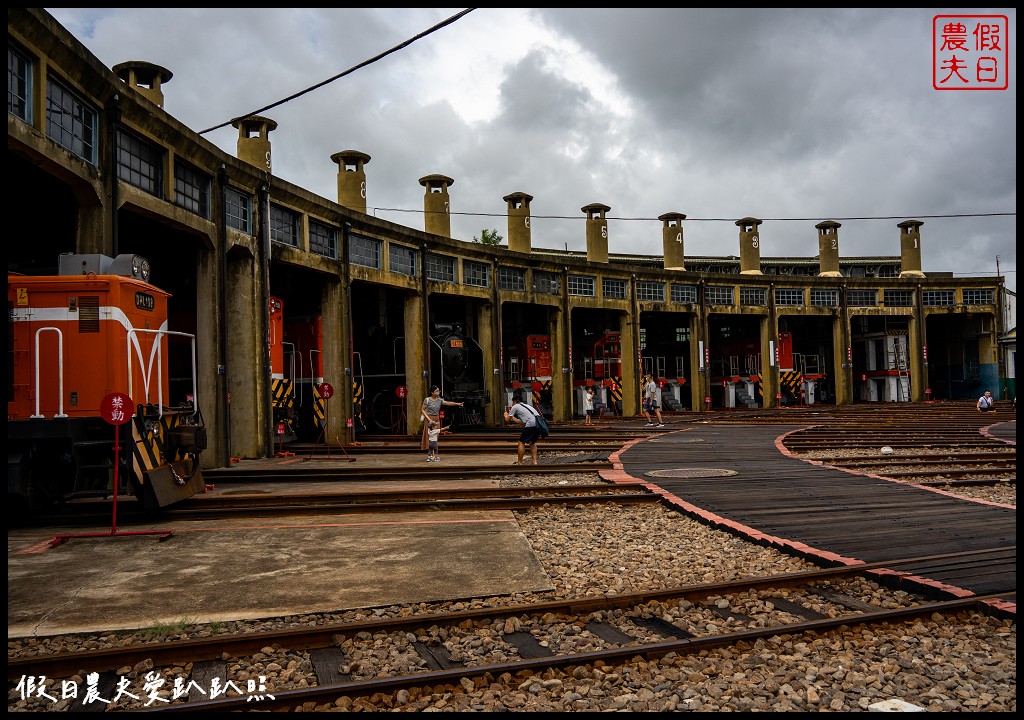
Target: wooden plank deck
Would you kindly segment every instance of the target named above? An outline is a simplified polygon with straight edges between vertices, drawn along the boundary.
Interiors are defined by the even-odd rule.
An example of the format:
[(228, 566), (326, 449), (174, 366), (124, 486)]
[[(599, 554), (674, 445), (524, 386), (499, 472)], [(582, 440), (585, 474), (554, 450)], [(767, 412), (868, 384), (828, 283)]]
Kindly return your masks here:
[(950, 561), (899, 567), (894, 570), (923, 576), (925, 586), (941, 594), (1015, 593), (1016, 509), (958, 498), (935, 491), (858, 473), (815, 465), (782, 453), (776, 443), (778, 438), (803, 426), (736, 424), (724, 426), (698, 424), (634, 442), (611, 458), (622, 472), (617, 479), (647, 481), (661, 490), (668, 501), (711, 524), (812, 557), (834, 562), (876, 562), (908, 557), (990, 549), (994, 551), (990, 565), (980, 572), (976, 563)]

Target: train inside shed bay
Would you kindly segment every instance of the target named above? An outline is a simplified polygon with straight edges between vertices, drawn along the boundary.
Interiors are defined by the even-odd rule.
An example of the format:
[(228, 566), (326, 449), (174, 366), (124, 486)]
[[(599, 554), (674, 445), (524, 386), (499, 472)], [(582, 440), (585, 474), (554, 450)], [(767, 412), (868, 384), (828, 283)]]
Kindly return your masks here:
[[(176, 330), (169, 322), (169, 294), (149, 283), (151, 266), (143, 256), (125, 253), (113, 258), (97, 254), (63, 254), (56, 275), (27, 275), (8, 272), (8, 500), (35, 512), (78, 500), (107, 497), (116, 492), (151, 509), (166, 506), (204, 490), (200, 456), (208, 441), (199, 399), (194, 335)], [(122, 424), (104, 416), (104, 403), (116, 403), (124, 414)]]

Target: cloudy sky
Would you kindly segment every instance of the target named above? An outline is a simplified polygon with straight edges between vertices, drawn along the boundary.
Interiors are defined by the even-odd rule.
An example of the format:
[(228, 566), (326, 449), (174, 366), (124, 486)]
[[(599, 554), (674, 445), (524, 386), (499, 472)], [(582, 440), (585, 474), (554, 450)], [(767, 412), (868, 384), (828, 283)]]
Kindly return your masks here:
[[(817, 255), (816, 222), (839, 219), (840, 255), (899, 255), (899, 221), (921, 219), (923, 270), (982, 276), (1003, 272), (1009, 289), (1016, 290), (1016, 14), (1013, 8), (810, 10), (694, 9), (478, 9), (386, 56), (287, 103), (261, 112), (279, 124), (271, 134), (274, 174), (330, 200), (337, 200), (335, 151), (354, 149), (372, 156), (366, 167), (368, 214), (423, 230), (423, 175), (451, 176), (452, 236), (467, 241), (491, 228), (507, 238), (505, 194), (530, 193), (533, 247), (585, 250), (584, 205), (608, 204), (610, 253), (662, 254), (661, 213), (685, 212), (686, 255), (739, 255), (737, 218), (761, 217), (762, 257)], [(138, 59), (167, 67), (175, 76), (164, 88), (165, 110), (198, 133), (263, 108), (369, 61), (462, 12), (465, 8), (230, 9), (64, 8), (48, 10), (107, 66)], [(1009, 35), (996, 53), (1007, 90), (936, 90), (933, 86), (933, 18), (937, 15), (1007, 15)], [(237, 131), (229, 126), (204, 133), (211, 142), (235, 155)]]

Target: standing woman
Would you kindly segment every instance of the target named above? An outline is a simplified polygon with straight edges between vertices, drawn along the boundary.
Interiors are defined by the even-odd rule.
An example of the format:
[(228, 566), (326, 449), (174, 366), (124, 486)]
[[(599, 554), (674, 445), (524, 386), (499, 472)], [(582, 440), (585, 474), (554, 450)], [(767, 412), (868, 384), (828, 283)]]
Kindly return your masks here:
[(426, 450), (428, 447), (428, 427), (431, 422), (436, 422), (440, 428), (441, 424), (440, 414), (442, 406), (452, 406), (463, 407), (464, 403), (448, 401), (441, 397), (439, 386), (435, 384), (430, 386), (429, 391), (429, 395), (425, 398), (421, 407), (422, 431), (421, 446), (421, 450)]

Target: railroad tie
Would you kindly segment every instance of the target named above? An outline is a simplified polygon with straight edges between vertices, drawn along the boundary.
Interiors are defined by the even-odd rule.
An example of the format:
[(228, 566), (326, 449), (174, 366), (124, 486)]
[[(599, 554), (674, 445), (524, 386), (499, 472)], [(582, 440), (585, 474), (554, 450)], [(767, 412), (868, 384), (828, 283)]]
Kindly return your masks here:
[(606, 642), (621, 645), (628, 645), (636, 642), (636, 638), (606, 623), (594, 621), (589, 621), (584, 628)]
[(319, 685), (331, 685), (351, 681), (353, 676), (347, 673), (343, 673), (339, 670), (346, 662), (346, 657), (340, 649), (333, 647), (311, 649), (308, 653)]
[(876, 612), (884, 610), (879, 606), (866, 602), (843, 593), (822, 588), (815, 587), (811, 591), (822, 598), (853, 610), (857, 610), (865, 612)]
[(426, 662), (428, 669), (433, 670), (445, 670), (464, 666), (463, 662), (453, 660), (450, 654), (444, 646), (439, 644), (435, 645), (429, 645), (420, 641), (414, 641), (413, 646), (422, 659)]
[(188, 698), (189, 703), (200, 702), (207, 699), (209, 690), (213, 685), (214, 678), (218, 678), (220, 687), (224, 687), (228, 679), (226, 662), (218, 660), (211, 661), (198, 661), (193, 663)]
[(645, 616), (639, 617), (631, 618), (631, 622), (638, 626), (643, 627), (663, 637), (667, 637), (681, 639), (689, 639), (694, 637), (694, 635), (683, 629), (661, 618), (653, 616)]
[[(97, 696), (112, 701), (119, 679), (115, 671), (105, 671), (100, 673), (96, 684)], [(86, 695), (84, 691), (73, 699), (68, 708), (68, 712), (105, 712), (107, 708), (107, 703), (97, 701), (85, 703)]]
[(795, 616), (809, 620), (826, 619), (828, 616), (798, 603), (782, 598), (769, 598), (768, 601), (777, 609)]
[(754, 620), (749, 616), (739, 613), (734, 612), (727, 607), (712, 606), (711, 610), (720, 617), (725, 620), (733, 619), (738, 622), (745, 623), (750, 623)]
[(555, 654), (549, 649), (543, 646), (530, 632), (520, 631), (518, 632), (508, 633), (504, 634), (503, 639), (505, 642), (517, 648), (519, 652), (519, 656), (524, 659), (533, 659), (549, 657)]

